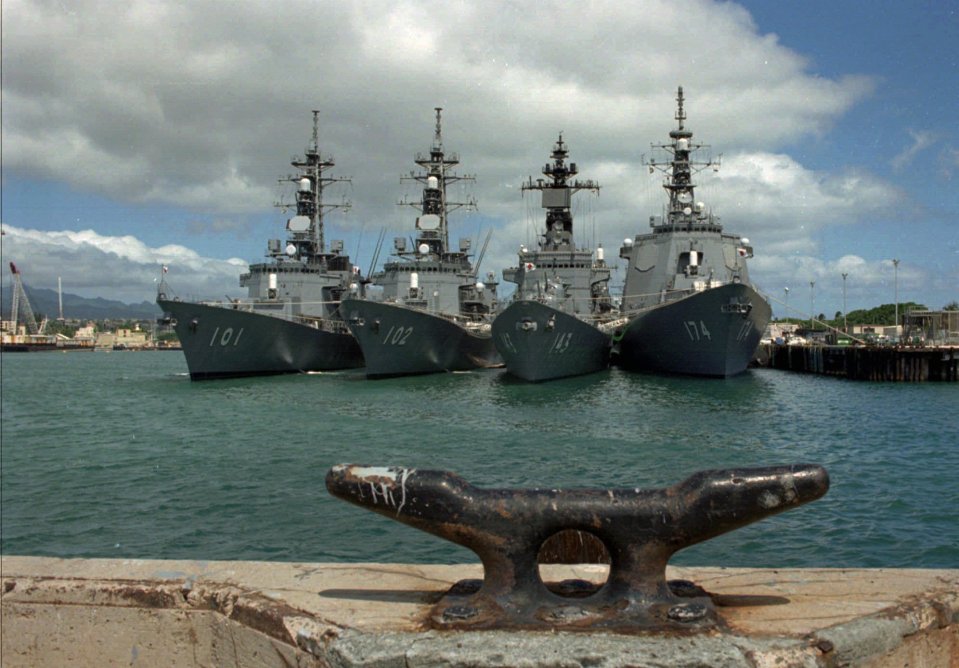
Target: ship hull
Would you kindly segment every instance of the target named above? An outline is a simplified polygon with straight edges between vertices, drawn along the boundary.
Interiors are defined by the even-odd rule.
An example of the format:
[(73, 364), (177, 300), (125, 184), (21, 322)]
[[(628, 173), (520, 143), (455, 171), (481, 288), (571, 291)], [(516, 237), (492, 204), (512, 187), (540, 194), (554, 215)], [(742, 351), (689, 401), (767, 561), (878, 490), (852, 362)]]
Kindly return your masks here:
[(333, 370), (362, 367), (363, 360), (359, 346), (351, 334), (325, 331), (277, 317), (223, 307), (180, 301), (158, 300), (158, 304), (172, 319), (185, 356), (191, 379), (198, 380)]
[(716, 377), (729, 377), (743, 372), (752, 360), (771, 313), (770, 305), (750, 286), (742, 284), (729, 284), (701, 292), (651, 309), (630, 320), (622, 332), (616, 335), (618, 365), (628, 370)]
[(492, 326), (494, 341), (510, 374), (527, 381), (537, 382), (592, 373), (607, 368), (609, 363), (611, 340), (610, 335), (574, 316), (536, 301), (522, 300), (514, 302), (495, 318)]
[(364, 355), (367, 377), (380, 378), (468, 370), (501, 366), (502, 362), (488, 330), (484, 333), (476, 333), (451, 320), (426, 312), (399, 305), (361, 300), (350, 299), (344, 301), (341, 307), (351, 331), (356, 338)]

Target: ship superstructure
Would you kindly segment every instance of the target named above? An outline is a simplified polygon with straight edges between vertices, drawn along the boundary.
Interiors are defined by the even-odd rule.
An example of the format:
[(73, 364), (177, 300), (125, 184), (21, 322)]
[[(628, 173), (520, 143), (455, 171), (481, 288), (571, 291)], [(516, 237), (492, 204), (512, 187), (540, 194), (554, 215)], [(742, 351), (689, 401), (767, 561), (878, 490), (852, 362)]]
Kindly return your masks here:
[(471, 240), (463, 237), (455, 250), (449, 244), (449, 213), (457, 209), (472, 205), (472, 201), (451, 201), (447, 196), (447, 187), (453, 183), (474, 178), (455, 174), (453, 170), (459, 163), (459, 157), (443, 150), (441, 108), (436, 108), (434, 140), (428, 154), (416, 154), (415, 161), (422, 171), (411, 173), (407, 178), (423, 185), (421, 198), (416, 202), (401, 201), (418, 209), (412, 243), (405, 237), (394, 238), (393, 256), (370, 281), (383, 291), (378, 300), (352, 297), (344, 301), (343, 308), (350, 328), (363, 350), (368, 377), (381, 377), (464, 370), (501, 364), (490, 336), (490, 323), (497, 305), (495, 281), (491, 273), (486, 282), (479, 280), (476, 267), (470, 262)]
[(551, 153), (552, 161), (543, 166), (542, 173), (546, 178), (530, 179), (522, 185), (522, 191), (539, 191), (545, 215), (545, 227), (535, 251), (521, 245), (517, 266), (503, 270), (503, 279), (517, 285), (512, 301), (493, 323), (494, 340), (510, 374), (529, 381), (539, 381), (589, 373), (606, 367), (609, 361), (610, 333), (602, 327), (614, 317), (608, 289), (610, 270), (604, 259), (603, 249), (577, 248), (573, 236), (572, 196), (579, 191), (599, 192), (600, 186), (591, 180), (575, 180), (578, 171), (576, 163), (568, 162), (568, 150), (561, 133)]
[(343, 250), (343, 241), (335, 240), (327, 246), (325, 239), (325, 211), (350, 205), (323, 201), (326, 186), (349, 179), (326, 174), (335, 164), (331, 157), (321, 153), (318, 141), (318, 111), (313, 112), (313, 136), (303, 157), (291, 160), (296, 173), (280, 180), (295, 187), (295, 214), (287, 220), (285, 244), (278, 239), (268, 240), (265, 262), (250, 265), (248, 271), (240, 276), (240, 286), (248, 289), (247, 297), (224, 302), (190, 302), (172, 298), (164, 273), (157, 300), (168, 322), (174, 325), (183, 348), (192, 379), (200, 379), (356, 368), (364, 363), (359, 347), (340, 316), (340, 302), (346, 294), (361, 294), (363, 281)]
[(692, 154), (707, 147), (693, 142), (693, 134), (685, 125), (684, 95), (680, 86), (677, 97), (677, 128), (669, 132), (670, 142), (652, 146), (667, 155), (667, 160), (648, 159), (646, 166), (663, 173), (668, 201), (663, 215), (650, 217), (651, 232), (626, 240), (619, 253), (628, 263), (621, 309), (628, 322), (616, 335), (619, 364), (627, 369), (723, 377), (743, 372), (752, 358), (771, 313), (769, 304), (750, 284), (746, 260), (754, 253), (747, 239), (724, 232), (717, 215), (695, 197), (694, 174), (707, 167), (719, 167), (713, 160), (695, 161)]

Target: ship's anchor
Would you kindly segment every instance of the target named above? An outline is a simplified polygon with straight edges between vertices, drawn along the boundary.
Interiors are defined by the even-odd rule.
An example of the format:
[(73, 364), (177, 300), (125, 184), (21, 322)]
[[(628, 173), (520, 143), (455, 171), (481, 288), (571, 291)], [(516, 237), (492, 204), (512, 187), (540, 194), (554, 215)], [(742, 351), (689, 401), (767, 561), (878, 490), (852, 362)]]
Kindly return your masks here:
[[(660, 489), (478, 489), (451, 472), (390, 467), (339, 465), (327, 472), (326, 485), (332, 495), (472, 549), (484, 564), (484, 580), (460, 582), (447, 592), (430, 613), (430, 625), (443, 629), (484, 629), (499, 628), (579, 630), (600, 629), (621, 632), (715, 628), (722, 623), (708, 594), (691, 583), (665, 580), (666, 564), (675, 551), (822, 497), (830, 486), (827, 472), (818, 464), (702, 471), (671, 487)], [(543, 544), (554, 535), (569, 530), (589, 533), (601, 542), (610, 557), (609, 576), (600, 587), (581, 580), (545, 583), (538, 570), (538, 555)]]

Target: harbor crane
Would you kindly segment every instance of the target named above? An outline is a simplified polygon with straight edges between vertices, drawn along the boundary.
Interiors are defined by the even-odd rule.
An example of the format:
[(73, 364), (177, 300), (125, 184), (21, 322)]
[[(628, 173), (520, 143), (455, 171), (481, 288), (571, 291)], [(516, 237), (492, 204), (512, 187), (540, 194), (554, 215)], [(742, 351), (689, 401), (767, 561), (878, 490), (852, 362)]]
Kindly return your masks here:
[(12, 260), (9, 265), (14, 278), (11, 312), (11, 319), (13, 323), (13, 332), (17, 331), (18, 321), (22, 321), (31, 335), (39, 335), (43, 333), (47, 323), (46, 318), (38, 325), (34, 314), (23, 286), (21, 273)]

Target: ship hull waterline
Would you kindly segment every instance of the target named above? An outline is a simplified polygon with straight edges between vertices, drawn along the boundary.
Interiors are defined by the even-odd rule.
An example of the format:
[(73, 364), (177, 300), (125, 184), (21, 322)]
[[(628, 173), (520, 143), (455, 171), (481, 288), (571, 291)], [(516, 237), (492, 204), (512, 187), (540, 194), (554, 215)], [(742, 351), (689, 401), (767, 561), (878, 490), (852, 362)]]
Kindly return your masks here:
[(510, 375), (531, 382), (538, 382), (593, 373), (609, 367), (611, 336), (593, 325), (565, 312), (533, 300), (520, 300), (514, 302), (495, 318), (492, 326), (494, 341)]
[(735, 283), (710, 289), (658, 306), (630, 319), (622, 331), (614, 335), (616, 365), (631, 371), (665, 373), (723, 378), (743, 373), (753, 359), (763, 332), (771, 316), (770, 305), (749, 285)]
[(474, 332), (453, 321), (438, 315), (401, 305), (361, 300), (350, 299), (342, 301), (341, 310), (363, 353), (367, 377), (372, 379), (500, 367), (503, 361), (494, 345), (490, 331)]
[(191, 379), (198, 380), (337, 370), (363, 367), (363, 358), (357, 342), (348, 332), (330, 332), (274, 316), (225, 307), (171, 300), (158, 300), (159, 306), (171, 316), (186, 359)]

